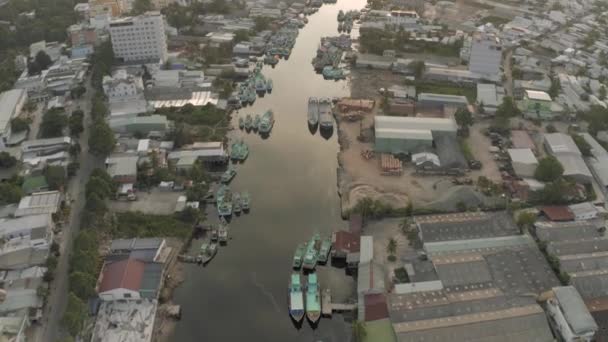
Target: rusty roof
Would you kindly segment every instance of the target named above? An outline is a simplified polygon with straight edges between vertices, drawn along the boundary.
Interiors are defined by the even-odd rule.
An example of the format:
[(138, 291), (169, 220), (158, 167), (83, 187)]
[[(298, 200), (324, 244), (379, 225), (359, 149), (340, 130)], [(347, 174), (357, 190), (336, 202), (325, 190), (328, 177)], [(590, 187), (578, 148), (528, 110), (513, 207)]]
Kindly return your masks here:
[(145, 268), (145, 262), (130, 258), (124, 260), (108, 263), (104, 265), (101, 275), (101, 279), (99, 287), (99, 293), (105, 292), (121, 288), (135, 291), (139, 291), (141, 286)]
[(372, 321), (382, 319), (390, 317), (389, 316), (386, 298), (384, 294), (367, 294), (364, 296), (365, 312), (365, 322)]
[(552, 221), (571, 221), (575, 219), (574, 215), (570, 209), (566, 206), (543, 206), (540, 210)]

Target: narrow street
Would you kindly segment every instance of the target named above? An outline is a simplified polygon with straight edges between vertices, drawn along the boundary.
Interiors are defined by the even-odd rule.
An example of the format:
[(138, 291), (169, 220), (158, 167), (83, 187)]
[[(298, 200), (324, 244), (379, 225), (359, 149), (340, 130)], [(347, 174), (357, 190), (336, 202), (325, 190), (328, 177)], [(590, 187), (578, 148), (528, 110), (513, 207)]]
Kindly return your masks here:
[(513, 97), (513, 85), (512, 68), (512, 64), (513, 48), (509, 48), (506, 52), (503, 61), (503, 68), (505, 79), (503, 86), (505, 90), (507, 96)]
[(88, 81), (86, 94), (79, 100), (73, 102), (72, 111), (79, 106), (84, 112), (84, 130), (80, 137), (81, 152), (78, 158), (80, 168), (75, 176), (69, 181), (67, 195), (71, 209), (69, 223), (63, 227), (59, 237), (61, 254), (58, 260), (58, 264), (44, 311), (43, 320), (34, 332), (33, 340), (37, 342), (54, 342), (59, 339), (61, 320), (67, 304), (69, 262), (69, 258), (72, 248), (72, 242), (80, 227), (80, 220), (85, 201), (85, 186), (90, 174), (94, 168), (102, 166), (103, 161), (88, 152), (89, 127), (91, 123), (90, 106), (94, 91)]

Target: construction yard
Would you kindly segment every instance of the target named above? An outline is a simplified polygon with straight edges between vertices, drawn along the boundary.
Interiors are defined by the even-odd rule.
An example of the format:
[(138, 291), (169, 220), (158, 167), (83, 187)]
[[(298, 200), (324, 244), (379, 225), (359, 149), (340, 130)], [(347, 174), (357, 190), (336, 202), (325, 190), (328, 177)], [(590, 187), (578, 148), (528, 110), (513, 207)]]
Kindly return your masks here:
[(137, 200), (133, 201), (122, 200), (111, 201), (109, 206), (112, 211), (119, 212), (139, 211), (146, 214), (163, 215), (169, 215), (174, 213), (178, 197), (184, 193), (182, 192), (176, 192), (167, 190), (165, 191), (155, 188), (148, 192), (137, 192)]

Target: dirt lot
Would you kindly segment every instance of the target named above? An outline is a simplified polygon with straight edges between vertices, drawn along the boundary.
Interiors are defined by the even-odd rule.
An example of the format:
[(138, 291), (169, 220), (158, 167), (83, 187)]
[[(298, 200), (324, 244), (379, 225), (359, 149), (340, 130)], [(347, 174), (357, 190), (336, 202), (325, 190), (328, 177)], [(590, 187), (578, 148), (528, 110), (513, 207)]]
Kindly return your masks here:
[(470, 134), (466, 141), (470, 147), (472, 153), (475, 159), (481, 161), (483, 168), (480, 170), (472, 171), (469, 176), (475, 179), (482, 175), (495, 182), (501, 181), (501, 175), (493, 155), (489, 150), (492, 141), (481, 132), (488, 127), (488, 124), (482, 123), (477, 123), (470, 128)]
[(138, 198), (136, 201), (128, 201), (124, 200), (118, 201), (110, 201), (110, 209), (117, 212), (138, 211), (149, 214), (164, 215), (168, 215), (173, 213), (179, 196), (184, 194), (182, 192), (164, 191), (154, 188), (150, 193), (146, 192), (137, 192)]

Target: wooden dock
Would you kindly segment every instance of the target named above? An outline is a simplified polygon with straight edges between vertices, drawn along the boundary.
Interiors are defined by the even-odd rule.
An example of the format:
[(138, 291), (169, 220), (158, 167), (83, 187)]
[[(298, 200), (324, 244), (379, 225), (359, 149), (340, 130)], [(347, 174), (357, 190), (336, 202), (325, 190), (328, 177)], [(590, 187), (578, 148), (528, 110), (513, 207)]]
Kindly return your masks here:
[(353, 311), (357, 310), (357, 304), (353, 303), (332, 303), (331, 298), (331, 293), (330, 289), (325, 289), (322, 294), (322, 315), (327, 317), (331, 317), (334, 312), (340, 312)]

